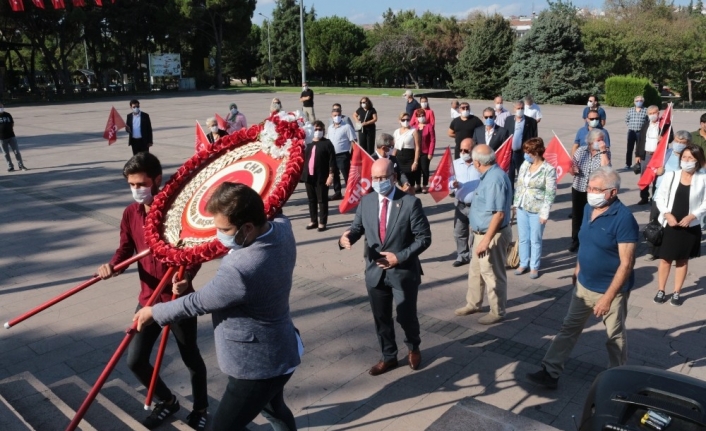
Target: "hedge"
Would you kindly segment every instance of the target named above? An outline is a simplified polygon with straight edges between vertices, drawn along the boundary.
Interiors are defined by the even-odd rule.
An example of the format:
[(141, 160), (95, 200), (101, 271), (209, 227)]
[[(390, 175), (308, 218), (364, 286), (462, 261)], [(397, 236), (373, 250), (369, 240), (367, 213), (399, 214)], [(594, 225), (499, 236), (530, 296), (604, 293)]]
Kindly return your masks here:
[(656, 105), (661, 107), (661, 97), (656, 89), (648, 79), (631, 76), (614, 76), (605, 80), (605, 99), (606, 105), (621, 107), (630, 107), (634, 106), (634, 99), (637, 95), (641, 95), (645, 98), (644, 106)]

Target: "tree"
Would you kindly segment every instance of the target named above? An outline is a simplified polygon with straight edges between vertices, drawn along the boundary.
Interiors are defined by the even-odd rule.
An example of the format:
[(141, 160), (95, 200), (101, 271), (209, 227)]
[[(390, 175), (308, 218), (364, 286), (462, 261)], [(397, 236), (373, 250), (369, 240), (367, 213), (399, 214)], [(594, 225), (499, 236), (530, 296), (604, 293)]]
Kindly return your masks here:
[(372, 55), (379, 64), (386, 64), (409, 76), (416, 88), (420, 88), (418, 74), (420, 67), (426, 64), (429, 60), (429, 52), (412, 31), (407, 31), (401, 34), (389, 36), (378, 43), (372, 50)]
[(343, 77), (350, 72), (351, 64), (363, 51), (366, 46), (365, 32), (362, 28), (352, 23), (345, 18), (335, 16), (314, 21), (306, 29), (307, 59), (312, 70), (323, 77), (332, 79), (337, 82)]
[(259, 55), (259, 48), (261, 41), (260, 37), (262, 32), (260, 27), (256, 25), (252, 25), (249, 35), (244, 39), (240, 38), (236, 40), (231, 39), (226, 42), (224, 49), (224, 56), (227, 60), (225, 64), (225, 69), (227, 73), (237, 78), (246, 80), (251, 85), (252, 77), (256, 75), (258, 70), (262, 64), (261, 58)]
[(461, 51), (458, 63), (448, 68), (453, 80), (449, 85), (451, 89), (465, 96), (482, 99), (491, 99), (500, 92), (502, 88), (507, 82), (507, 74), (509, 67), (509, 60), (513, 52), (516, 36), (508, 20), (497, 14), (487, 18), (481, 17), (475, 24), (465, 42), (465, 48)]
[(628, 75), (633, 72), (628, 57), (628, 48), (626, 44), (626, 33), (629, 29), (622, 20), (618, 20), (612, 16), (588, 18), (581, 26), (582, 39), (587, 53), (586, 67), (589, 75), (600, 86), (608, 77), (616, 75)]
[[(276, 80), (286, 78), (292, 83), (297, 83), (301, 80), (297, 76), (300, 71), (300, 51), (301, 47), (300, 34), (300, 12), (299, 3), (294, 0), (276, 0), (276, 5), (272, 13), (271, 34), (270, 33), (272, 54), (273, 72)], [(315, 14), (313, 6), (309, 12), (304, 12), (305, 30), (307, 25), (315, 20)], [(263, 40), (266, 55), (267, 39)]]
[(518, 99), (529, 94), (533, 95), (535, 101), (542, 103), (568, 103), (582, 101), (591, 90), (590, 80), (585, 67), (585, 51), (574, 7), (569, 3), (560, 2), (549, 2), (550, 8), (540, 13), (529, 32), (519, 40), (510, 60), (509, 81), (503, 92), (504, 96), (510, 99)]

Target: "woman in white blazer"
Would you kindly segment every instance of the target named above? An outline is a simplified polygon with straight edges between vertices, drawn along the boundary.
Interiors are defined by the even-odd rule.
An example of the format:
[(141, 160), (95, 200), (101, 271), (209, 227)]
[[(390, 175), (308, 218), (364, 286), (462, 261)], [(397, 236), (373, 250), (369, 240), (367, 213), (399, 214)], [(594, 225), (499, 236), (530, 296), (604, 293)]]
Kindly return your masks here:
[(665, 292), (666, 283), (671, 269), (672, 262), (676, 261), (674, 291), (670, 303), (675, 306), (681, 305), (680, 292), (688, 270), (688, 260), (700, 256), (701, 229), (700, 222), (706, 212), (706, 174), (699, 171), (706, 163), (706, 159), (703, 151), (699, 146), (689, 144), (682, 152), (680, 158), (680, 169), (670, 173), (665, 174), (655, 197), (655, 202), (660, 212), (658, 220), (664, 227), (663, 239), (658, 254), (660, 261), (658, 271), (658, 291), (654, 299), (655, 303), (662, 303), (666, 301)]

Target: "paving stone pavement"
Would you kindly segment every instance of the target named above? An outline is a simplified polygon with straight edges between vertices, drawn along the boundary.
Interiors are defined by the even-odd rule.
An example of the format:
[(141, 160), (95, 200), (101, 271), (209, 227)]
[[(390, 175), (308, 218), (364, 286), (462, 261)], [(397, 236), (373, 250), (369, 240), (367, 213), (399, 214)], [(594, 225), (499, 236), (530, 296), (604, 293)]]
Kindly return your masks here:
[[(541, 277), (536, 280), (509, 274), (508, 319), (490, 327), (477, 324), (477, 316), (455, 317), (452, 311), (464, 302), (468, 267), (452, 268), (455, 246), (452, 231), (453, 210), (450, 198), (436, 205), (428, 195), (420, 196), (432, 226), (433, 244), (421, 257), (425, 274), (418, 301), (422, 338), (423, 367), (411, 372), (404, 359), (400, 368), (373, 379), (366, 370), (380, 358), (363, 279), (362, 249), (339, 252), (336, 241), (352, 220), (352, 214), (340, 214), (333, 204), (327, 232), (307, 231), (308, 213), (304, 188), (299, 186), (283, 211), (292, 219), (299, 248), (291, 299), (292, 316), (306, 343), (306, 354), (284, 393), (301, 429), (423, 430), (459, 400), (469, 397), (565, 430), (574, 429), (572, 415), (579, 416), (591, 380), (606, 366), (605, 335), (600, 321), (592, 318), (568, 361), (557, 391), (536, 390), (525, 381), (524, 374), (536, 370), (551, 339), (559, 328), (570, 299), (570, 278), (576, 256), (567, 252), (570, 223), (570, 181), (562, 179), (545, 235)], [(131, 154), (123, 131), (111, 147), (101, 137), (111, 105), (126, 116), (129, 98), (93, 102), (5, 107), (15, 118), (19, 144), (29, 172), (0, 173), (0, 320), (5, 321), (87, 279), (116, 250), (120, 215), (132, 198), (120, 170)], [(137, 281), (134, 267), (121, 276), (96, 285), (7, 331), (0, 332), (0, 379), (28, 371), (49, 387), (75, 375), (92, 385), (122, 338), (136, 305)], [(629, 364), (654, 366), (706, 379), (706, 310), (703, 297), (706, 271), (700, 258), (692, 261), (683, 291), (684, 305), (679, 308), (652, 303), (656, 287), (656, 263), (643, 260), (644, 244), (636, 263), (636, 287), (629, 300)], [(167, 177), (193, 153), (194, 122), (224, 111), (233, 100), (250, 121), (262, 121), (272, 95), (211, 92), (156, 95), (141, 99), (142, 108), (150, 114), (155, 130), (154, 153), (162, 160)], [(542, 106), (544, 117), (538, 128), (546, 141), (554, 130), (568, 148), (579, 126), (582, 106)], [(211, 411), (216, 407), (227, 381), (217, 366), (210, 318), (199, 318), (199, 345), (208, 367)], [(162, 377), (173, 390), (190, 400), (188, 377), (173, 342), (169, 342)], [(624, 109), (606, 108), (615, 166), (624, 166), (625, 138)], [(377, 97), (372, 99), (379, 114), (378, 132), (394, 130), (398, 113), (404, 108), (402, 97)], [(621, 196), (643, 226), (647, 221), (647, 207), (638, 207), (637, 176), (623, 170)], [(433, 167), (452, 140), (446, 136), (448, 99), (430, 100), (437, 114), (437, 149)], [(340, 101), (348, 115), (356, 106), (358, 97), (316, 94), (316, 113), (327, 118), (330, 104)], [(675, 129), (696, 130), (701, 112), (676, 111)], [(122, 360), (112, 376), (144, 392)], [(197, 289), (215, 273), (218, 262), (206, 263), (195, 281)], [(297, 108), (296, 94), (278, 94), (287, 109)], [(491, 101), (471, 101), (472, 110), (478, 115)], [(252, 430), (270, 429), (261, 416), (251, 426)], [(399, 342), (401, 355), (407, 352)]]

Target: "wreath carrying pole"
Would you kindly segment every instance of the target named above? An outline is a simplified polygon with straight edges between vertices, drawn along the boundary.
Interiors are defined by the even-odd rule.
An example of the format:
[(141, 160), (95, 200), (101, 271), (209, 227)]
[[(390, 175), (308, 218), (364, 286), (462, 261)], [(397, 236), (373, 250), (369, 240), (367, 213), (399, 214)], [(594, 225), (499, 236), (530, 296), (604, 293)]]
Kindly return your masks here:
[[(8, 329), (50, 307), (102, 280), (99, 276), (94, 275), (91, 279), (38, 306), (33, 309), (14, 318), (5, 323), (4, 327)], [(135, 262), (151, 253), (151, 249), (149, 248), (118, 264), (114, 266), (113, 270), (116, 272), (122, 271)]]
[[(163, 359), (169, 335), (170, 325), (165, 325), (162, 331), (162, 336), (153, 368), (153, 373), (147, 394), (144, 406), (144, 410), (149, 410), (151, 405), (152, 400), (157, 381), (159, 377), (159, 372)], [(185, 266), (181, 266), (177, 276), (177, 280), (183, 280), (185, 271)], [(173, 293), (172, 300), (177, 299), (179, 295)]]
[[(115, 367), (137, 331), (137, 320), (126, 331), (125, 337), (99, 377), (91, 390), (66, 429), (66, 431), (73, 431), (76, 429), (109, 376)], [(164, 289), (170, 282), (175, 271), (175, 267), (169, 267), (146, 304), (146, 306), (152, 306), (160, 296)]]

